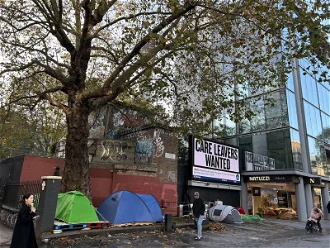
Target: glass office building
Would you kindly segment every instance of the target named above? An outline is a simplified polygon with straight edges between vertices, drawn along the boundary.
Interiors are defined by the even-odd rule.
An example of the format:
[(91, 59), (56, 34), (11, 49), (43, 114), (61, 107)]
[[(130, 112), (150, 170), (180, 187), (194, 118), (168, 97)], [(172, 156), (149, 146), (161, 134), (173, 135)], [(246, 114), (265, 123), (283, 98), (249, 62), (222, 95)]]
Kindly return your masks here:
[[(293, 65), (293, 72), (288, 76), (288, 80), (285, 88), (273, 89), (271, 93), (265, 94), (260, 89), (258, 101), (250, 106), (256, 114), (251, 120), (244, 120), (239, 123), (235, 123), (226, 118), (220, 123), (223, 130), (225, 142), (239, 147), (241, 151), (241, 168), (242, 172), (241, 201), (243, 207), (251, 213), (257, 213), (286, 219), (297, 218), (301, 220), (306, 220), (313, 206), (319, 206), (325, 210), (325, 217), (329, 218), (326, 209), (329, 198), (330, 168), (330, 83), (318, 83), (318, 78), (313, 74), (307, 73), (305, 69), (310, 65), (304, 60), (296, 60)], [(267, 98), (272, 98), (274, 105), (270, 106), (266, 104)], [(247, 99), (255, 97), (247, 92)]]

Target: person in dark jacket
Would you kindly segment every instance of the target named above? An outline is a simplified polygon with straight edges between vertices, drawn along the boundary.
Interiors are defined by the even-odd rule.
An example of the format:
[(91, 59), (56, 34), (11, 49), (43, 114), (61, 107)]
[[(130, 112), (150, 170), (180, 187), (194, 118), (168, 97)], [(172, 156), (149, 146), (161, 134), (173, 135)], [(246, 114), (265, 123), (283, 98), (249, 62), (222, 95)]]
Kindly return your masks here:
[(19, 211), (12, 238), (11, 248), (38, 248), (35, 235), (34, 224), (33, 222), (36, 217), (36, 212), (35, 214), (36, 209), (32, 206), (33, 202), (33, 194), (27, 194), (23, 196), (22, 205)]
[(195, 240), (201, 240), (202, 236), (202, 223), (204, 219), (205, 211), (205, 205), (204, 200), (200, 198), (199, 192), (195, 192), (194, 194), (193, 211), (194, 219), (196, 223), (197, 227), (197, 238), (196, 236)]
[(327, 205), (328, 212), (330, 215), (330, 200)]

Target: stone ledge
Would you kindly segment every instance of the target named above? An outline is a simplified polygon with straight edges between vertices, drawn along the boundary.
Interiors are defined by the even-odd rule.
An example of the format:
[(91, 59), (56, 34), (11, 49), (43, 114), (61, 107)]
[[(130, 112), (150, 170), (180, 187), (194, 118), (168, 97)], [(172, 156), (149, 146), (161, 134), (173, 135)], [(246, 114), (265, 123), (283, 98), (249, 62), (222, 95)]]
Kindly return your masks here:
[(145, 226), (123, 227), (114, 228), (94, 229), (88, 230), (82, 231), (84, 230), (70, 231), (62, 231), (64, 232), (58, 234), (54, 234), (50, 232), (43, 233), (42, 235), (42, 239), (54, 239), (61, 238), (65, 237), (76, 238), (87, 236), (95, 236), (99, 235), (104, 236), (109, 234), (128, 233), (138, 232), (149, 231), (163, 231), (164, 229), (164, 225), (162, 224), (157, 224), (155, 225), (149, 226)]

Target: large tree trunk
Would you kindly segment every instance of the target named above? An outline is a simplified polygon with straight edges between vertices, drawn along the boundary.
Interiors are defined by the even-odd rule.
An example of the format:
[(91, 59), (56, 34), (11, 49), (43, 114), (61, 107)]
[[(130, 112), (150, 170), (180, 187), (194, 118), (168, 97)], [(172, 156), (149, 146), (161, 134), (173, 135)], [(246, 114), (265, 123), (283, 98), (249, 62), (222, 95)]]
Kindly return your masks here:
[(90, 176), (89, 169), (88, 150), (87, 143), (89, 135), (88, 120), (89, 111), (87, 107), (80, 104), (75, 104), (67, 114), (66, 118), (67, 122), (68, 133), (66, 138), (65, 157), (65, 165), (64, 174), (62, 180), (62, 184), (61, 191), (64, 192), (75, 190), (79, 191), (86, 195), (90, 200), (91, 198)]

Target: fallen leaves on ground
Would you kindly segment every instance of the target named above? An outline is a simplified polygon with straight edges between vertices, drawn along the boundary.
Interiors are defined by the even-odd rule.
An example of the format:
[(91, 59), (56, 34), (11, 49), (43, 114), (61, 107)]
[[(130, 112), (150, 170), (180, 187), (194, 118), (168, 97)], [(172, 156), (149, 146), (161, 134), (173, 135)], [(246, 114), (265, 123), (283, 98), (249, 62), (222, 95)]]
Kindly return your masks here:
[(210, 225), (210, 229), (211, 231), (215, 231), (220, 232), (229, 230), (221, 223), (211, 222), (210, 221), (209, 227)]
[(185, 229), (183, 228), (177, 228), (176, 227), (175, 232), (179, 233), (183, 233)]

